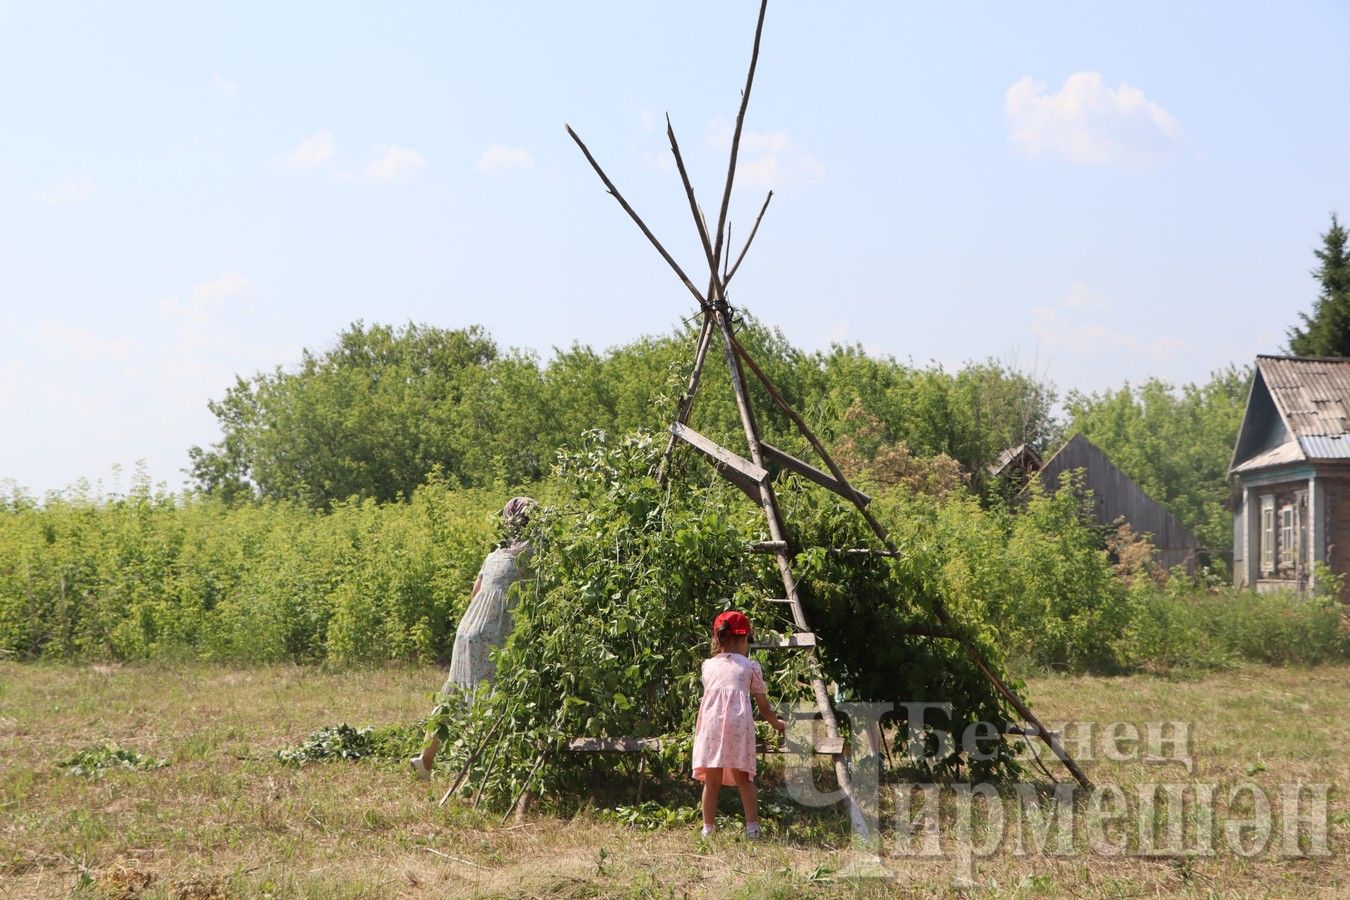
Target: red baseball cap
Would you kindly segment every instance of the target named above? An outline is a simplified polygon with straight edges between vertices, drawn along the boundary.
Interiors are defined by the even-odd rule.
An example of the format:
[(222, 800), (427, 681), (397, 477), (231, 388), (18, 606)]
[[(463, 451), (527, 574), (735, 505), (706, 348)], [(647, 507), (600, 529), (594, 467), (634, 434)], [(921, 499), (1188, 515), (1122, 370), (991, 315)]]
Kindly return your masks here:
[(752, 630), (748, 619), (743, 613), (733, 610), (729, 610), (720, 614), (714, 621), (713, 630), (714, 635), (718, 634), (722, 629), (724, 625), (728, 626), (728, 633), (736, 636), (749, 635)]

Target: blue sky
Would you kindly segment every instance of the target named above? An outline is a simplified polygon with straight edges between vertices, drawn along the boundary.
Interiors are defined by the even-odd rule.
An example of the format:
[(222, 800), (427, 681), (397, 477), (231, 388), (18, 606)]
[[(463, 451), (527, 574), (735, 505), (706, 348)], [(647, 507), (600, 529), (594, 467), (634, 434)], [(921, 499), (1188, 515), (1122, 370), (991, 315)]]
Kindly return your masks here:
[[(697, 243), (664, 139), (663, 114), (670, 112), (705, 207), (715, 207), (755, 17), (754, 2), (629, 3), (0, 4), (0, 477), (42, 492), (143, 460), (152, 477), (178, 487), (188, 448), (218, 435), (206, 405), (241, 374), (296, 362), (301, 347), (321, 348), (353, 320), (486, 326), (501, 344), (549, 352), (577, 341), (602, 348), (667, 329), (691, 309), (687, 294), (602, 189), (562, 129), (569, 121), (688, 270), (698, 269)], [(733, 235), (744, 235), (767, 188), (777, 194), (731, 298), (809, 349), (844, 340), (919, 363), (1001, 358), (1074, 389), (1097, 390), (1156, 375), (1178, 383), (1283, 347), (1285, 329), (1315, 298), (1311, 251), (1334, 208), (1350, 216), (1350, 7), (1343, 3), (934, 4), (777, 2), (770, 7), (732, 213)]]

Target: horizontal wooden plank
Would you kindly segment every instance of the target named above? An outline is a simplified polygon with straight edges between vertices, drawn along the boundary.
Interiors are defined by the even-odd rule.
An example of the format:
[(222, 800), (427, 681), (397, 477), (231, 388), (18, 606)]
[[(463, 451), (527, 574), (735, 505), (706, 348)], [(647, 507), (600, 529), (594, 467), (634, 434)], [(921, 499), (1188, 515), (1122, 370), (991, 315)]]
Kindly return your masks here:
[[(1040, 731), (1032, 726), (1009, 725), (1005, 730), (1005, 734), (1017, 736), (1034, 737), (1040, 737)], [(1059, 739), (1061, 735), (1059, 731), (1045, 730), (1046, 735), (1054, 739)]]
[[(842, 737), (833, 738), (823, 737), (815, 741), (812, 751), (817, 754), (826, 755), (836, 755), (844, 752), (845, 741)], [(784, 754), (798, 752), (795, 748), (780, 744), (775, 746), (761, 745), (757, 747), (757, 752), (765, 754)]]
[(638, 752), (642, 750), (660, 750), (660, 738), (606, 737), (584, 737), (570, 739), (566, 749), (571, 752)]
[(760, 541), (748, 545), (747, 550), (751, 553), (775, 553), (788, 550), (788, 545), (786, 541)]
[(790, 604), (794, 602), (790, 599), (778, 598), (763, 598), (765, 602), (780, 604)]
[(672, 425), (671, 430), (675, 436), (701, 452), (715, 463), (730, 468), (756, 484), (766, 481), (768, 477), (767, 470), (723, 447), (684, 424), (677, 422)]
[(831, 475), (818, 469), (788, 453), (767, 443), (761, 442), (761, 450), (767, 460), (784, 468), (791, 470), (813, 482), (826, 488), (847, 499), (853, 499), (852, 494), (856, 495), (863, 504), (869, 504), (871, 500), (870, 496), (850, 486), (846, 486)]
[(799, 632), (767, 642), (755, 642), (750, 645), (752, 649), (767, 649), (812, 647), (816, 646), (816, 637), (814, 633), (808, 632)]

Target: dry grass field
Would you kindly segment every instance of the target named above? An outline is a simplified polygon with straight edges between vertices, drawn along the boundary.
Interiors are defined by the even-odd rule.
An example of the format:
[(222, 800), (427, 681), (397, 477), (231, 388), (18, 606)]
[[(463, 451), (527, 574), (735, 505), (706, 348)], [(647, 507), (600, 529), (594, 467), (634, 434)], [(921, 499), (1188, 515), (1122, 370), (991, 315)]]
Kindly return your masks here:
[[(1270, 849), (1249, 859), (1227, 851), (1220, 822), (1215, 856), (1097, 855), (1075, 838), (1076, 853), (1017, 855), (1007, 846), (973, 862), (961, 882), (953, 854), (932, 858), (903, 857), (891, 835), (882, 839), (882, 877), (849, 877), (861, 857), (837, 830), (770, 828), (766, 841), (747, 845), (730, 826), (711, 844), (700, 844), (690, 826), (643, 831), (615, 823), (589, 809), (564, 818), (541, 808), (524, 821), (500, 826), (497, 815), (453, 803), (437, 808), (438, 787), (416, 783), (392, 763), (365, 760), (286, 767), (271, 756), (322, 725), (406, 723), (422, 717), (441, 673), (421, 667), (347, 671), (281, 667), (245, 669), (0, 664), (0, 897), (394, 897), (403, 896), (716, 897), (886, 896), (895, 895), (1301, 897), (1350, 895), (1350, 816), (1341, 788), (1350, 782), (1349, 668), (1247, 668), (1192, 678), (1034, 678), (1027, 690), (1048, 722), (1193, 721), (1193, 772), (1176, 763), (1148, 763), (1134, 754), (1115, 762), (1096, 752), (1086, 767), (1096, 782), (1134, 787), (1149, 782), (1214, 783), (1220, 797), (1237, 782), (1255, 782), (1279, 805), (1278, 785), (1288, 782), (1331, 784), (1327, 856), (1282, 857), (1278, 826)], [(106, 740), (169, 763), (160, 769), (108, 771), (97, 778), (67, 774), (57, 764), (82, 748)], [(686, 805), (697, 798), (691, 781)]]

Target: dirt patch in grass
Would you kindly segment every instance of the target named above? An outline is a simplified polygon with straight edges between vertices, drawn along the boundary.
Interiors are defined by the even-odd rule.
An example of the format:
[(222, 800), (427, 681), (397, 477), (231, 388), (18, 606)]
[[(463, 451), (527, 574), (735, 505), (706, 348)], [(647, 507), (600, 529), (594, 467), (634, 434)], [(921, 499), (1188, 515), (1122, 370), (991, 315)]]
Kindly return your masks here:
[[(229, 896), (360, 897), (426, 896), (879, 897), (901, 892), (948, 895), (1081, 896), (1318, 896), (1350, 893), (1350, 816), (1342, 793), (1350, 768), (1343, 751), (1349, 742), (1350, 668), (1247, 668), (1195, 678), (1033, 678), (1027, 689), (1048, 724), (1093, 723), (1085, 766), (1092, 778), (1133, 791), (1144, 783), (1214, 783), (1222, 793), (1241, 781), (1264, 787), (1277, 802), (1279, 784), (1298, 781), (1333, 785), (1328, 809), (1330, 857), (1287, 858), (1272, 850), (1247, 859), (1224, 850), (1222, 824), (1214, 856), (1125, 856), (1018, 854), (1008, 845), (957, 872), (955, 843), (941, 858), (902, 857), (889, 833), (880, 846), (885, 878), (852, 878), (849, 873), (868, 869), (868, 855), (848, 847), (840, 817), (833, 830), (775, 829), (760, 844), (745, 843), (733, 826), (705, 845), (686, 827), (643, 831), (605, 820), (592, 810), (564, 817), (539, 811), (522, 824), (500, 825), (496, 814), (455, 803), (437, 806), (444, 775), (429, 787), (415, 781), (395, 763), (368, 760), (286, 767), (271, 756), (322, 726), (345, 721), (357, 726), (412, 722), (424, 715), (442, 672), (410, 666), (340, 672), (292, 667), (238, 669), (123, 666), (110, 673), (89, 667), (0, 663), (0, 896), (178, 897), (206, 900)], [(1149, 763), (1141, 752), (1113, 760), (1102, 752), (1108, 723), (1193, 722), (1190, 772), (1178, 762)], [(98, 779), (70, 776), (56, 765), (80, 749), (107, 741), (171, 764), (158, 770), (107, 769)], [(766, 801), (786, 805), (767, 778)], [(697, 800), (692, 781), (682, 803)]]

